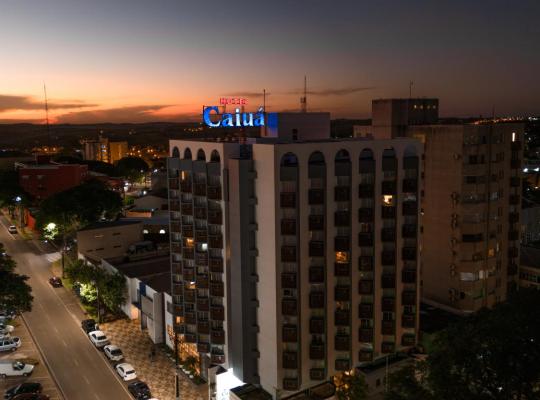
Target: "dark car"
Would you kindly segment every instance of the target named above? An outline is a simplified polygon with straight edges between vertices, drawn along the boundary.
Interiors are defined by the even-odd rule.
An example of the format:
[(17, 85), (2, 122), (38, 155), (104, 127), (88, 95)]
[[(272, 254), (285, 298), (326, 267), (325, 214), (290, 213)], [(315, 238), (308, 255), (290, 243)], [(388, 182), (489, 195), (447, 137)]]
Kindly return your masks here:
[(81, 326), (84, 331), (88, 334), (88, 333), (99, 329), (99, 328), (95, 320), (93, 319), (86, 319), (81, 322)]
[(4, 395), (4, 399), (11, 400), (16, 396), (22, 394), (38, 394), (42, 392), (42, 384), (35, 382), (26, 382), (10, 388), (6, 391)]
[(128, 385), (128, 389), (129, 391), (136, 400), (147, 400), (152, 398), (152, 396), (150, 390), (148, 386), (145, 382), (141, 381), (136, 381), (134, 382), (133, 382)]
[(33, 394), (27, 393), (28, 394), (23, 394), (17, 395), (11, 400), (49, 400), (50, 398), (49, 396), (42, 394), (36, 394), (38, 393)]
[(49, 280), (49, 284), (50, 282), (51, 286), (56, 288), (64, 286), (63, 285), (62, 280), (58, 277), (52, 277)]

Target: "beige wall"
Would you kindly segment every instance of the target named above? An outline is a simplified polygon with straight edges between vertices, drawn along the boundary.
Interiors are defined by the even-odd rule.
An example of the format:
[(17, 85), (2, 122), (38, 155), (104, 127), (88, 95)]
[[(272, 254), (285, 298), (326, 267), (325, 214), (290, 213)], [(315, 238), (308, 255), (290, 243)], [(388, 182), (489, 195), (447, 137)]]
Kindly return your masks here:
[(83, 230), (77, 232), (77, 242), (79, 255), (98, 261), (104, 258), (108, 258), (119, 257), (123, 255), (127, 252), (130, 245), (143, 240), (142, 227), (142, 223), (133, 223), (135, 224), (121, 225), (117, 226)]

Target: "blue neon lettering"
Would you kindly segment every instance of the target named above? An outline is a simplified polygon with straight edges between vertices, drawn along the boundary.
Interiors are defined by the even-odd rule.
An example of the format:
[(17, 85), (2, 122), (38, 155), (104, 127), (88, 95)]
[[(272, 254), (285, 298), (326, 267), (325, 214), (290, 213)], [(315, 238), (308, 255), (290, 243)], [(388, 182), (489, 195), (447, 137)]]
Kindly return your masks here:
[(217, 115), (218, 111), (218, 107), (214, 106), (209, 106), (211, 107), (206, 107), (204, 110), (203, 117), (204, 121), (208, 126), (213, 127), (218, 127), (221, 125), (221, 121), (215, 122), (215, 123), (211, 120), (210, 115), (210, 111), (215, 111)]
[(235, 114), (227, 113), (222, 114), (220, 120), (214, 123), (211, 118), (211, 113), (214, 112), (219, 116), (219, 108), (216, 106), (209, 106), (204, 109), (203, 116), (203, 120), (206, 125), (210, 127), (254, 127), (252, 126), (260, 127), (265, 125), (265, 116), (263, 108), (261, 106), (257, 113), (252, 113), (240, 112), (240, 109), (235, 109)]

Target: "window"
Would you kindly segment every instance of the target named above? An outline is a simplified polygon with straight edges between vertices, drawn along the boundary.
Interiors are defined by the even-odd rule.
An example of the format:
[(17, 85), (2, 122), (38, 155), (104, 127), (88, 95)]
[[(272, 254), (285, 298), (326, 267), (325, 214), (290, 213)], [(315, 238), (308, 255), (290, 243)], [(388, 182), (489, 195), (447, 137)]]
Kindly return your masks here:
[(119, 232), (115, 232), (114, 231), (113, 236), (117, 236), (122, 234)]
[(386, 206), (393, 206), (393, 195), (383, 195), (383, 204)]
[(348, 263), (349, 261), (349, 256), (347, 252), (345, 252), (339, 251), (335, 253), (335, 262), (340, 263)]

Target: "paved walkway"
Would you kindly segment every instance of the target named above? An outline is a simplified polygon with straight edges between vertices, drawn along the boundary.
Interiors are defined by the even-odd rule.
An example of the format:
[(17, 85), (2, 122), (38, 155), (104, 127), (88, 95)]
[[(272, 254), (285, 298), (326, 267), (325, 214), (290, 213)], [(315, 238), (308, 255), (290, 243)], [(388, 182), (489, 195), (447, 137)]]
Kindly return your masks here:
[[(174, 364), (162, 349), (156, 348), (156, 354), (152, 362), (150, 355), (153, 344), (146, 332), (141, 331), (139, 321), (123, 319), (108, 323), (103, 323), (99, 326), (106, 334), (112, 344), (118, 345), (122, 350), (127, 361), (133, 365), (139, 378), (147, 383), (151, 389), (152, 395), (160, 400), (175, 400), (174, 391), (175, 387), (174, 378)], [(203, 400), (208, 398), (208, 387), (206, 384), (196, 385), (183, 375), (180, 375), (181, 396), (182, 400)]]

